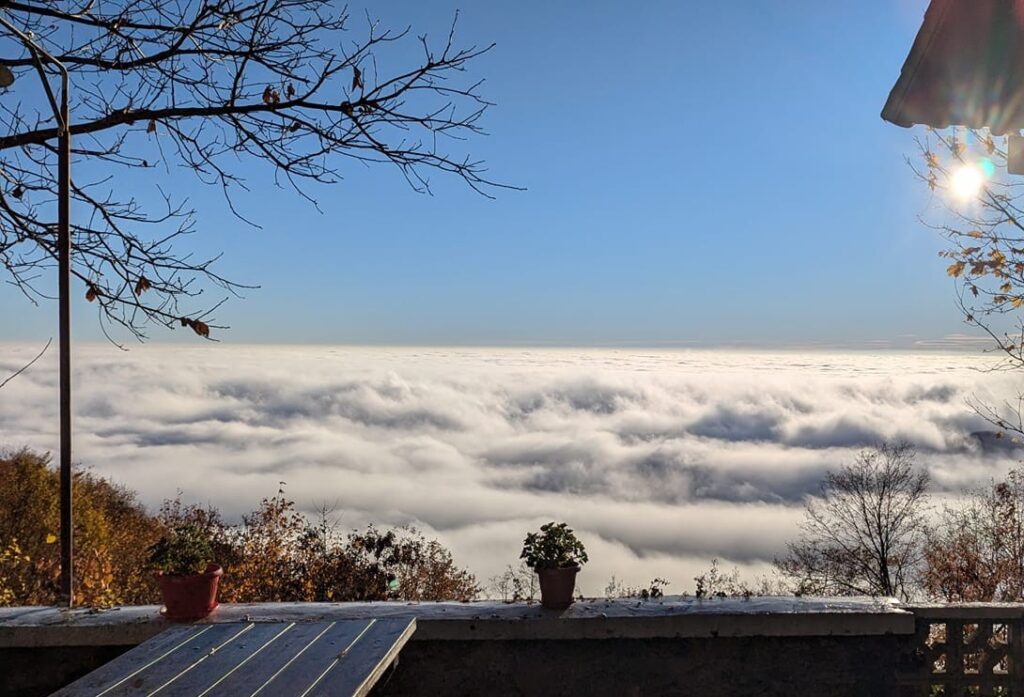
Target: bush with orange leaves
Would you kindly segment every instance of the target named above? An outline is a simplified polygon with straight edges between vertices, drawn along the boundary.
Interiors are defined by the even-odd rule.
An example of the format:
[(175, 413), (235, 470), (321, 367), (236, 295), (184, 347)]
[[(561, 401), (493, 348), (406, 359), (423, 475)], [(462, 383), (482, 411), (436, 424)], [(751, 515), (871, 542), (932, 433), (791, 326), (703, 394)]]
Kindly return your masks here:
[[(77, 472), (74, 477), (75, 603), (86, 605), (134, 604), (153, 602), (157, 596), (147, 567), (146, 550), (160, 535), (160, 523), (147, 513), (131, 491), (88, 472)], [(55, 604), (59, 598), (59, 522), (58, 475), (49, 465), (49, 457), (22, 450), (0, 457), (0, 604)]]
[[(168, 529), (180, 523), (193, 523), (208, 534), (218, 563), (226, 569), (221, 582), (221, 602), (400, 600), (471, 600), (480, 592), (473, 575), (456, 565), (449, 550), (410, 527), (383, 531), (371, 526), (364, 531), (341, 534), (326, 511), (312, 524), (280, 490), (236, 524), (228, 524), (215, 508), (184, 504), (180, 497), (165, 502), (155, 516), (148, 514), (132, 492), (88, 471), (75, 474), (74, 506), (75, 524), (75, 604), (82, 605), (144, 604), (159, 602), (159, 594), (147, 561), (147, 549)], [(59, 600), (58, 478), (47, 457), (23, 449), (0, 458), (0, 605), (53, 605)]]
[(207, 531), (216, 554), (227, 571), (220, 584), (222, 602), (268, 602), (287, 601), (320, 602), (401, 600), (417, 601), (472, 600), (480, 593), (474, 575), (457, 566), (449, 550), (410, 527), (382, 531), (371, 525), (363, 531), (342, 535), (326, 510), (322, 510), (318, 522), (312, 523), (297, 510), (281, 489), (275, 496), (263, 499), (257, 509), (244, 517), (241, 525), (227, 526), (215, 509), (184, 505), (178, 500), (166, 502), (159, 516), (165, 527), (189, 522)]
[(970, 491), (964, 499), (943, 511), (941, 522), (930, 531), (925, 548), (925, 564), (922, 576), (922, 584), (928, 596), (952, 602), (1024, 602), (1024, 468), (1010, 471), (1004, 481), (994, 481), (986, 488)]

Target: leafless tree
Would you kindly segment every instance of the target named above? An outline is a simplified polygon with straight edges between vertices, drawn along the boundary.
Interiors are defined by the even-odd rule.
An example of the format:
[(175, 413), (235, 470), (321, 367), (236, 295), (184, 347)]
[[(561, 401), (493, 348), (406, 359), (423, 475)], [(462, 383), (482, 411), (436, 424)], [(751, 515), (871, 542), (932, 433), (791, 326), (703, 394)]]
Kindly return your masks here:
[[(243, 172), (255, 162), (271, 169), (276, 183), (315, 204), (316, 184), (336, 184), (356, 165), (386, 164), (395, 168), (416, 191), (428, 192), (433, 171), (451, 175), (486, 196), (502, 185), (489, 178), (483, 164), (462, 151), (465, 138), (482, 133), (479, 121), (489, 105), (480, 94), (480, 81), (465, 78), (466, 68), (492, 46), (457, 46), (453, 27), (439, 42), (382, 27), (368, 17), (354, 22), (347, 10), (321, 0), (50, 0), (2, 2), (3, 16), (66, 64), (71, 73), (73, 165), (72, 275), (87, 298), (98, 306), (102, 326), (120, 325), (141, 340), (149, 323), (188, 327), (206, 338), (215, 327), (212, 311), (243, 287), (216, 272), (213, 258), (199, 258), (181, 247), (182, 238), (198, 230), (194, 209), (171, 185), (144, 191), (135, 182), (156, 167), (162, 178), (189, 176), (223, 191), (226, 204), (239, 219), (258, 226), (237, 204), (237, 192), (247, 189)], [(46, 67), (26, 44), (10, 35), (0, 38), (0, 64), (12, 71), (16, 83), (0, 96), (0, 258), (9, 279), (33, 302), (46, 297), (48, 270), (56, 264), (56, 124), (38, 83)], [(219, 289), (222, 296), (209, 300), (198, 297), (207, 289)]]
[(922, 556), (928, 475), (916, 466), (914, 449), (904, 444), (884, 444), (876, 448), (860, 452), (854, 462), (826, 475), (819, 497), (808, 501), (800, 539), (788, 545), (788, 555), (775, 563), (779, 571), (793, 581), (799, 592), (820, 595), (873, 595), (909, 597)]

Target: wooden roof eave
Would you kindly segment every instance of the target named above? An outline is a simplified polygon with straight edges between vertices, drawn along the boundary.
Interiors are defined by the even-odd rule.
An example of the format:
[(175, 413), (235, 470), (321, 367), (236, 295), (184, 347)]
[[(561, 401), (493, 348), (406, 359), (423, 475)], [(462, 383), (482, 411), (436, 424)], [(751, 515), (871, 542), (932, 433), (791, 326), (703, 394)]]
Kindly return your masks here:
[[(900, 76), (890, 93), (881, 113), (883, 120), (907, 129), (917, 124), (906, 116), (904, 110), (905, 99), (912, 87), (918, 69), (934, 42), (948, 14), (952, 0), (933, 0), (926, 11), (924, 20), (901, 70)], [(951, 124), (926, 124), (937, 128), (945, 128)]]

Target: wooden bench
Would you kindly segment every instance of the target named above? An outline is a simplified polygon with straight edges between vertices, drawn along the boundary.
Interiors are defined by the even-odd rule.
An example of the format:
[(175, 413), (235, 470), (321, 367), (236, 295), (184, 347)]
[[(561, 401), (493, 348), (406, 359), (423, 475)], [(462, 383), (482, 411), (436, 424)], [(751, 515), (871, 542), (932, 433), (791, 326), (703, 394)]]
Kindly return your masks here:
[(372, 619), (300, 623), (234, 623), (183, 625), (170, 628), (54, 694), (60, 697), (116, 697), (150, 695), (190, 697), (214, 696), (235, 697), (298, 697), (367, 695), (415, 631), (415, 619)]

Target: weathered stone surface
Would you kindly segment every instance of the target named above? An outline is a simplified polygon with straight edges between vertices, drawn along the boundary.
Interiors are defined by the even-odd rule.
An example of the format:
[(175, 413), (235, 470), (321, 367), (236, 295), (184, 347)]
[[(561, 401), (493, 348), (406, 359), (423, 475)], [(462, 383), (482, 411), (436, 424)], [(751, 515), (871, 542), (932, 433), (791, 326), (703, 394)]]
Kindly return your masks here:
[[(576, 604), (564, 612), (545, 611), (536, 604), (472, 603), (279, 603), (223, 606), (203, 622), (250, 621), (274, 622), (373, 617), (416, 617), (418, 630), (400, 656), (397, 669), (374, 693), (380, 695), (621, 695), (685, 695), (716, 696), (827, 695), (838, 697), (895, 695), (897, 667), (914, 645), (915, 617), (890, 600), (858, 599), (721, 599), (699, 601), (691, 598), (650, 602), (593, 600)], [(60, 687), (167, 627), (155, 606), (66, 611), (54, 608), (9, 608), (0, 611), (0, 695), (42, 695)]]
[(449, 697), (480, 695), (622, 697), (672, 696), (677, 697), (786, 697), (824, 695), (831, 697), (893, 697), (897, 696), (897, 664), (908, 639), (899, 635), (864, 637), (750, 637), (744, 638), (550, 641), (472, 641), (420, 642), (407, 645), (392, 676), (377, 686), (374, 697), (395, 697), (405, 695), (445, 695)]
[(131, 646), (88, 646), (41, 648), (0, 648), (0, 697), (43, 697), (83, 676), (127, 651)]
[[(315, 621), (374, 617), (417, 618), (419, 628), (413, 640), (547, 640), (740, 636), (799, 636), (874, 635), (915, 631), (913, 617), (888, 599), (839, 599), (783, 598), (718, 599), (670, 598), (658, 601), (598, 600), (579, 602), (562, 612), (542, 609), (538, 604), (487, 602), (463, 603), (272, 603), (223, 605), (202, 622), (259, 621)], [(12, 608), (0, 609), (0, 646), (136, 645), (167, 627), (156, 605), (105, 609)]]

